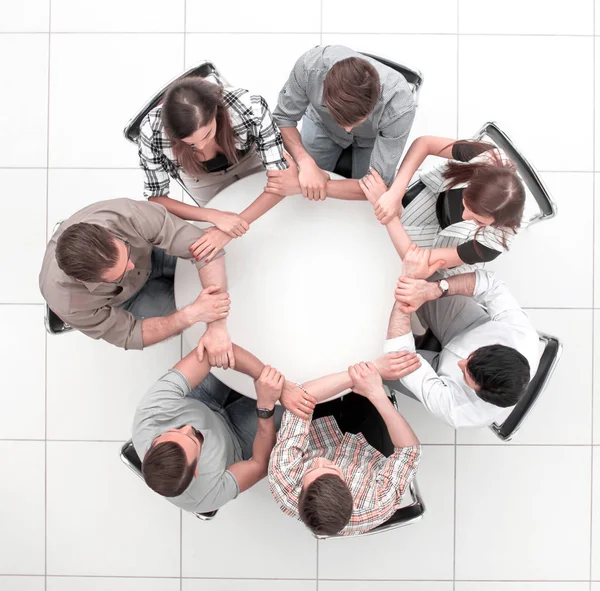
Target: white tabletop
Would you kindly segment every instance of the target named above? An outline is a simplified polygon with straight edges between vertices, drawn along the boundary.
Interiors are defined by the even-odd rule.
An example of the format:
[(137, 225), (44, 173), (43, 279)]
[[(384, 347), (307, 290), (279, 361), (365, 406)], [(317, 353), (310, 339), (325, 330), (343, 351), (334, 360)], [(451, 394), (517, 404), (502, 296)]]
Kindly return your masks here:
[[(226, 248), (225, 258), (231, 302), (231, 311), (227, 322), (232, 341), (253, 353), (264, 363), (274, 366), (288, 379), (299, 383), (340, 371), (357, 362), (376, 359), (381, 354), (394, 297), (394, 288), (402, 266), (384, 226), (378, 223), (368, 202), (327, 199), (322, 202), (312, 202), (298, 195), (288, 197), (257, 221), (243, 237), (232, 240)], [(211, 208), (241, 213), (262, 191), (266, 180), (265, 173), (257, 173), (238, 181), (221, 192), (210, 203)], [(196, 267), (180, 258), (175, 278), (175, 296), (178, 309), (193, 302), (201, 289)], [(232, 389), (250, 397), (256, 398), (252, 379), (235, 371), (213, 368), (213, 373)], [(205, 330), (205, 324), (199, 323), (184, 331), (186, 350), (195, 346)]]

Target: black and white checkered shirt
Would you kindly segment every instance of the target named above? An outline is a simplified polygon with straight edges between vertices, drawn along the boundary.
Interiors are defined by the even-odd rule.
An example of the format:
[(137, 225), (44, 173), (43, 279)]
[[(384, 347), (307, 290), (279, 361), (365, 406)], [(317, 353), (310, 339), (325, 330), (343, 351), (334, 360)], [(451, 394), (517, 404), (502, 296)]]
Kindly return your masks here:
[[(247, 90), (236, 88), (225, 88), (223, 95), (223, 100), (230, 116), (235, 137), (236, 150), (246, 151), (254, 146), (266, 170), (286, 170), (288, 166), (283, 154), (283, 139), (278, 127), (274, 122), (265, 99), (259, 95), (251, 95)], [(144, 193), (146, 197), (165, 196), (169, 194), (170, 177), (178, 178), (180, 166), (173, 153), (170, 140), (165, 132), (161, 114), (162, 107), (160, 105), (148, 113), (141, 125), (138, 141), (138, 150), (141, 166), (145, 174)]]

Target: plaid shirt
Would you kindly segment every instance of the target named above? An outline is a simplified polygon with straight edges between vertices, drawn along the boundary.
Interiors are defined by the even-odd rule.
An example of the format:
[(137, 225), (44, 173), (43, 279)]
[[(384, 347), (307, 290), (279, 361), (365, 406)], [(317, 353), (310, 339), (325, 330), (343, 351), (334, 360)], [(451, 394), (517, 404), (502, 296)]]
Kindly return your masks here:
[[(283, 140), (278, 127), (273, 121), (266, 100), (261, 95), (251, 95), (247, 90), (230, 88), (223, 91), (223, 100), (230, 116), (235, 137), (235, 144), (237, 149), (244, 152), (254, 146), (266, 169), (271, 170), (286, 170), (288, 166), (283, 154)], [(162, 107), (160, 105), (148, 113), (141, 125), (138, 141), (138, 151), (141, 166), (145, 174), (144, 187), (144, 197), (155, 197), (169, 194), (170, 177), (178, 179), (180, 167), (172, 151), (171, 142), (164, 129), (161, 114)]]
[(318, 457), (323, 457), (333, 462), (342, 469), (345, 479), (354, 499), (354, 506), (350, 521), (340, 534), (349, 535), (364, 533), (387, 521), (400, 506), (405, 489), (415, 476), (421, 453), (421, 446), (396, 448), (390, 457), (386, 457), (369, 445), (362, 434), (342, 434), (334, 418), (330, 416), (311, 421), (301, 419), (286, 410), (278, 435), (277, 442), (270, 459), (269, 470), (269, 482), (272, 495), (284, 513), (299, 518), (298, 503), (304, 473), (310, 469)]

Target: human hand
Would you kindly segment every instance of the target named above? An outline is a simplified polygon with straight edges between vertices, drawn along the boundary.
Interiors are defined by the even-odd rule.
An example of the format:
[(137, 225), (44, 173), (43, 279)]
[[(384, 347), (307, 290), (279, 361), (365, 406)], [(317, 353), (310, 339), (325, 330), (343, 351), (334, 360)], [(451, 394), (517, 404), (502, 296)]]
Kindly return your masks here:
[(281, 170), (267, 171), (267, 184), (264, 189), (265, 192), (274, 193), (283, 196), (297, 195), (302, 192), (300, 187), (299, 178), (299, 172), (298, 167), (288, 154), (284, 152), (284, 156), (290, 167), (286, 170)]
[(274, 368), (265, 364), (258, 379), (255, 380), (255, 386), (257, 397), (257, 407), (260, 408), (272, 409), (281, 396), (285, 380), (282, 374)]
[(214, 227), (210, 227), (204, 230), (204, 235), (199, 239), (193, 243), (189, 250), (193, 254), (196, 261), (205, 260), (205, 262), (210, 262), (223, 247), (230, 242), (231, 237), (224, 232)]
[(382, 194), (374, 205), (374, 211), (376, 216), (381, 223), (385, 225), (392, 221), (394, 217), (400, 217), (402, 210), (402, 200), (404, 193), (399, 193), (396, 191), (388, 190)]
[(403, 259), (403, 276), (410, 277), (417, 279), (425, 279), (429, 277), (445, 265), (445, 261), (441, 260), (436, 261), (430, 265), (430, 258), (431, 250), (422, 248), (412, 242)]
[(205, 353), (208, 357), (209, 365), (219, 367), (226, 369), (235, 367), (235, 361), (231, 339), (225, 326), (217, 326), (214, 324), (209, 324), (207, 329), (198, 344), (196, 351), (199, 361), (203, 361)]
[(383, 380), (397, 380), (411, 373), (420, 367), (421, 364), (417, 355), (407, 351), (400, 351), (389, 353), (382, 356), (377, 359), (374, 364)]
[(285, 408), (296, 416), (302, 419), (308, 419), (312, 413), (318, 401), (314, 397), (307, 393), (295, 384), (286, 380), (284, 386), (280, 401)]
[(385, 392), (383, 388), (382, 379), (376, 366), (370, 362), (362, 362), (349, 367), (348, 371), (353, 383), (352, 390), (356, 393), (370, 399), (376, 398), (381, 395), (385, 396)]
[(395, 298), (399, 305), (400, 311), (406, 314), (416, 311), (424, 303), (438, 298), (441, 292), (436, 282), (428, 282), (424, 280), (401, 276), (398, 281), (395, 293)]
[(322, 170), (315, 164), (314, 160), (311, 159), (306, 162), (303, 162), (299, 168), (299, 182), (302, 195), (310, 200), (324, 200), (327, 196), (327, 183), (330, 179), (329, 174)]
[(230, 212), (215, 211), (212, 215), (212, 222), (216, 227), (219, 230), (227, 234), (231, 238), (236, 238), (242, 236), (249, 228), (249, 224), (242, 217), (237, 214)]
[(210, 323), (228, 316), (230, 308), (230, 300), (228, 292), (220, 292), (220, 287), (216, 285), (211, 285), (202, 290), (194, 303), (188, 306), (184, 309), (188, 315), (190, 325), (200, 321), (206, 323)]
[(379, 174), (374, 168), (370, 168), (368, 173), (359, 180), (359, 185), (366, 197), (374, 207), (382, 195), (389, 191), (387, 186)]

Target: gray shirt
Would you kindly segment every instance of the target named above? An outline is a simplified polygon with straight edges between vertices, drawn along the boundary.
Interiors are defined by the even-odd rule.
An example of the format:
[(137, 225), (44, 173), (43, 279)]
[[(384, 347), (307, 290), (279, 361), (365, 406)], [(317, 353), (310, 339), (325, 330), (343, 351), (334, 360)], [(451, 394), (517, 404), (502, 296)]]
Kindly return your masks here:
[[(377, 61), (343, 46), (333, 45), (331, 46), (318, 46), (308, 51), (299, 58), (286, 83), (280, 92), (277, 105), (273, 113), (273, 118), (279, 127), (295, 127), (304, 114), (316, 123), (320, 124), (331, 139), (344, 149), (354, 143), (360, 147), (373, 147), (370, 165), (377, 170), (388, 186), (392, 181), (414, 119), (415, 106), (410, 85), (402, 75)], [(367, 61), (373, 65), (379, 74), (381, 86), (381, 94), (373, 111), (365, 121), (349, 133), (336, 123), (323, 102), (323, 83), (328, 72), (335, 63), (350, 57), (358, 57)]]
[(167, 499), (181, 509), (192, 512), (207, 512), (217, 509), (237, 497), (240, 489), (235, 478), (226, 468), (243, 459), (239, 443), (227, 424), (224, 417), (210, 409), (203, 403), (189, 395), (191, 391), (188, 381), (179, 371), (172, 369), (159, 379), (144, 396), (135, 414), (133, 426), (133, 444), (140, 458), (143, 459), (154, 439), (166, 431), (185, 425), (190, 425), (202, 433), (204, 439), (197, 467), (198, 473), (184, 493), (177, 497)]

